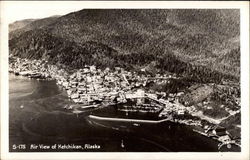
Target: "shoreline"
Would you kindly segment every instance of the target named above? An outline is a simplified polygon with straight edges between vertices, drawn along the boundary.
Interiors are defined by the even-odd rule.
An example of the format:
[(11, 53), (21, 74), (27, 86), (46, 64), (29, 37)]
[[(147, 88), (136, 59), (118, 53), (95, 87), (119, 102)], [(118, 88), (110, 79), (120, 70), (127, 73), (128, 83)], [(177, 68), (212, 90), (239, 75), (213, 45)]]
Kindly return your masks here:
[[(90, 66), (88, 71), (82, 70), (75, 72), (71, 75), (63, 69), (59, 69), (56, 65), (48, 65), (46, 61), (35, 60), (35, 69), (30, 68), (26, 68), (27, 70), (22, 71), (21, 68), (14, 68), (14, 69), (10, 67), (9, 73), (13, 72), (15, 74), (20, 75), (31, 78), (37, 79), (41, 78), (47, 80), (56, 80), (56, 84), (63, 87), (67, 92), (68, 97), (77, 105), (77, 108), (72, 108), (74, 113), (78, 115), (83, 112), (77, 110), (82, 103), (82, 97), (85, 98), (83, 103), (87, 102), (90, 106), (93, 100), (89, 101), (90, 98), (95, 97), (94, 101), (100, 99), (99, 95), (101, 95), (101, 98), (107, 98), (108, 101), (112, 103), (114, 101), (115, 97), (119, 96), (121, 102), (125, 101), (124, 92), (125, 91), (131, 92), (130, 91), (132, 87), (128, 85), (128, 81), (122, 73), (122, 77), (116, 80), (122, 79), (124, 81), (123, 88), (120, 84), (120, 90), (109, 90), (109, 92), (102, 94), (104, 93), (97, 92), (97, 88), (93, 86), (99, 83), (94, 81), (94, 79), (88, 81), (88, 77), (86, 77), (86, 84), (79, 81), (79, 75), (89, 74), (90, 77), (95, 75), (98, 73), (96, 68)], [(190, 126), (195, 126), (200, 128), (204, 132), (204, 125), (201, 124), (201, 122), (192, 120), (192, 118), (188, 120), (183, 120), (174, 118), (170, 118), (167, 120), (177, 123), (184, 124)], [(80, 94), (84, 92), (84, 87), (79, 88), (79, 86), (84, 86), (85, 85), (92, 84), (93, 88), (84, 94)], [(185, 106), (175, 103), (176, 108), (175, 112), (179, 112), (180, 108), (182, 110)], [(204, 115), (202, 116), (197, 113), (195, 114), (190, 114), (193, 116), (201, 118), (201, 119), (205, 117)], [(34, 64), (32, 61), (25, 60), (25, 64)], [(18, 63), (22, 63), (22, 59), (17, 58)], [(120, 91), (123, 91), (123, 97), (120, 95)], [(108, 70), (107, 75), (111, 74), (110, 70)], [(138, 97), (136, 91), (133, 95)], [(103, 95), (109, 93), (108, 97)], [(129, 72), (122, 71), (125, 73), (129, 74)], [(92, 76), (91, 72), (95, 73)], [(108, 79), (107, 81), (112, 80), (113, 79)], [(97, 76), (93, 78), (99, 78)], [(190, 110), (189, 113), (193, 113)], [(213, 123), (216, 125), (217, 123)], [(207, 120), (207, 118), (204, 119)], [(211, 123), (211, 121), (208, 122)]]

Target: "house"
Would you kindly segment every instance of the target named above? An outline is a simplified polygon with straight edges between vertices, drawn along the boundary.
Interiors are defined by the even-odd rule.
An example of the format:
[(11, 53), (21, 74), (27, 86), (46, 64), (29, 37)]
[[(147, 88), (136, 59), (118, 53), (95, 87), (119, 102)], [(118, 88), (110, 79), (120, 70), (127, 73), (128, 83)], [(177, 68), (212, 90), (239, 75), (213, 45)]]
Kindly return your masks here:
[(115, 67), (115, 68), (116, 71), (120, 71), (122, 69), (119, 67)]
[(231, 141), (231, 137), (229, 135), (226, 135), (219, 137), (218, 140), (224, 143), (227, 143)]
[(85, 73), (85, 74), (90, 72), (89, 67), (88, 69), (87, 67), (83, 69), (83, 73)]
[(70, 98), (75, 99), (79, 98), (79, 94), (77, 93), (75, 93), (70, 96), (72, 97)]
[(143, 68), (142, 67), (141, 72), (145, 72), (146, 70), (147, 69)]
[(70, 87), (69, 86), (69, 82), (63, 82), (62, 85), (66, 88)]
[(96, 67), (92, 65), (92, 66), (89, 67), (90, 72), (96, 71)]
[(145, 95), (145, 91), (141, 89), (139, 89), (136, 91), (136, 95), (139, 97), (144, 97)]
[(178, 115), (184, 115), (185, 114), (185, 110), (181, 110), (183, 109), (179, 110), (178, 110), (177, 114), (178, 112)]

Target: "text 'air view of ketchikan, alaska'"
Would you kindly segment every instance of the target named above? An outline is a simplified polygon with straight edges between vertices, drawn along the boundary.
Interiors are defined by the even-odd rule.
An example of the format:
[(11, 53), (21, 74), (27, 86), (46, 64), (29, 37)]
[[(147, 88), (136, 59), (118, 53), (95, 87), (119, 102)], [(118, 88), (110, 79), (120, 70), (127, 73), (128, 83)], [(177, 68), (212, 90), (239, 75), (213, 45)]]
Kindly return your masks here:
[(9, 24), (9, 152), (15, 152), (241, 152), (241, 106), (240, 77), (240, 9), (83, 9), (63, 15), (55, 15), (39, 19), (29, 19), (19, 20)]

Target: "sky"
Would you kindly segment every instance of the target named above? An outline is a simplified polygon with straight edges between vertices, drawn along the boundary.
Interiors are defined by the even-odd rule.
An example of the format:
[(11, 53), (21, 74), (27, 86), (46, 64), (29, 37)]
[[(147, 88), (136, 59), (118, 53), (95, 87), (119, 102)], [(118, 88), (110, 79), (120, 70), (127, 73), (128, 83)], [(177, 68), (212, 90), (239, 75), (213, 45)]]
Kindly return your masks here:
[[(102, 2), (92, 1), (88, 1), (90, 2), (84, 1), (0, 1), (0, 6), (1, 18), (2, 22), (7, 23), (12, 23), (18, 20), (29, 19), (33, 19), (49, 17), (55, 15), (64, 15), (68, 13), (80, 10), (86, 8), (139, 8), (143, 7), (148, 8), (162, 8), (171, 6), (171, 8), (195, 8), (198, 4), (198, 8), (208, 8), (209, 6), (215, 8), (225, 8), (235, 6), (237, 9), (237, 5), (230, 4), (234, 2), (221, 3), (223, 2), (216, 2), (216, 5), (214, 4), (215, 2), (205, 2), (207, 3), (197, 1), (195, 2), (185, 2), (185, 4), (182, 2), (173, 2), (175, 1), (162, 2), (158, 1), (152, 2), (149, 1), (145, 2), (133, 1), (135, 2), (117, 1)], [(242, 4), (245, 5), (247, 4)]]
[(15, 1), (4, 1), (1, 5), (1, 9), (3, 9), (3, 14), (0, 16), (3, 16), (7, 22), (8, 23), (12, 23), (18, 20), (29, 19), (35, 18), (33, 19), (49, 17), (55, 15), (64, 15), (68, 13), (80, 10), (84, 8), (83, 3), (75, 1), (76, 2), (69, 2), (49, 1), (45, 2), (41, 1), (34, 2), (30, 1), (21, 1), (23, 2)]

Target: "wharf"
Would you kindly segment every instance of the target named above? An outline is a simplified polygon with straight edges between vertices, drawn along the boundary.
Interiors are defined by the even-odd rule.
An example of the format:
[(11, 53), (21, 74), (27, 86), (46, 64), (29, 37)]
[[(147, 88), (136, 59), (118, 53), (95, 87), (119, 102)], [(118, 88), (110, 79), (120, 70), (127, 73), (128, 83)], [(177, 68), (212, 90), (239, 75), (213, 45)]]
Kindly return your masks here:
[(168, 118), (160, 120), (150, 120), (136, 119), (120, 118), (119, 118), (103, 117), (91, 115), (89, 115), (89, 118), (92, 119), (100, 120), (109, 121), (113, 121), (124, 122), (139, 123), (147, 123), (156, 124), (164, 122), (169, 120)]

